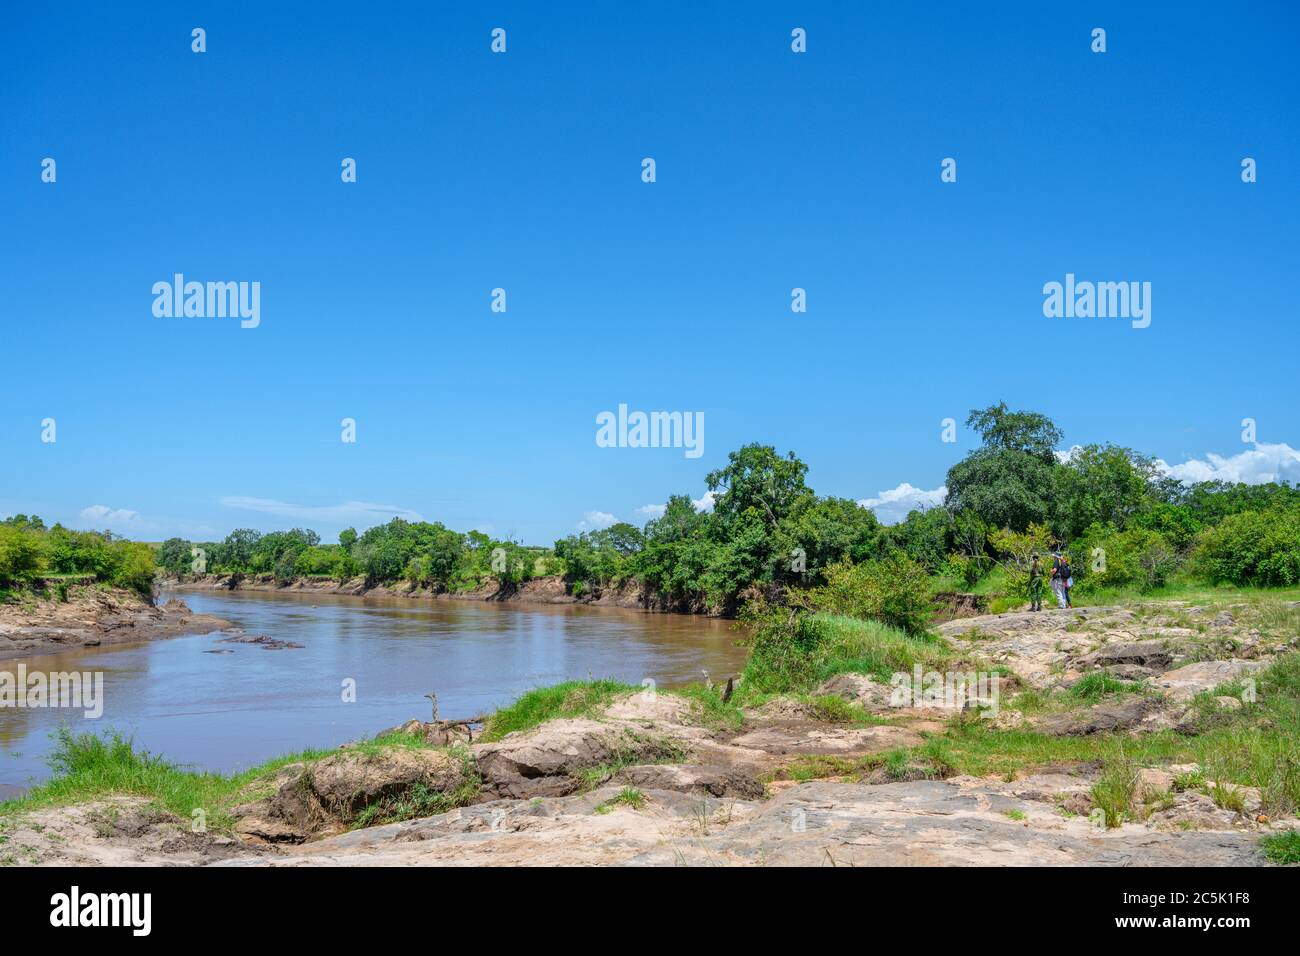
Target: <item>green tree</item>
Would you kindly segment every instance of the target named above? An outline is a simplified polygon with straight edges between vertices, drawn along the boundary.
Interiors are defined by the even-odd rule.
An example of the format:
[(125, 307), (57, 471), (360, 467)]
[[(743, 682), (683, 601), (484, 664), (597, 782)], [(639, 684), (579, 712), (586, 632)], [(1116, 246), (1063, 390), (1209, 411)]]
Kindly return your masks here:
[(1057, 470), (1057, 486), (1053, 504), (1056, 512), (1054, 526), (1059, 536), (1070, 541), (1095, 524), (1110, 525), (1122, 531), (1137, 514), (1155, 505), (1154, 483), (1159, 473), (1154, 460), (1128, 449), (1113, 445), (1091, 444), (1075, 450), (1068, 461)]
[(726, 527), (751, 512), (760, 515), (773, 528), (792, 511), (799, 501), (812, 494), (803, 480), (808, 467), (791, 452), (782, 458), (772, 446), (749, 444), (730, 454), (728, 465), (706, 475), (707, 488), (714, 493), (713, 514)]
[(856, 562), (879, 556), (884, 545), (885, 532), (873, 512), (850, 499), (830, 497), (820, 498), (809, 495), (798, 499), (787, 516), (779, 524), (776, 537), (777, 565), (775, 578), (779, 580), (804, 582), (821, 580), (824, 569), (835, 562), (848, 559)]
[(642, 531), (631, 524), (626, 522), (618, 522), (605, 529), (593, 532), (590, 536), (593, 543), (598, 549), (607, 547), (617, 552), (621, 556), (626, 557), (641, 551), (645, 544), (645, 536)]
[(191, 542), (177, 537), (166, 539), (159, 547), (156, 559), (158, 566), (171, 573), (178, 575), (191, 572), (192, 565)]
[(955, 514), (972, 513), (990, 527), (1003, 527), (1022, 532), (1031, 524), (1049, 521), (1053, 514), (1054, 480), (1058, 466), (1054, 449), (1063, 436), (1061, 431), (1047, 416), (1027, 411), (1010, 412), (1004, 402), (984, 409), (972, 410), (966, 423), (981, 435), (982, 446), (948, 470), (946, 507)]
[(35, 573), (40, 566), (42, 554), (42, 541), (38, 534), (23, 527), (8, 523), (0, 523), (0, 584), (11, 585), (22, 582)]
[(996, 405), (970, 411), (966, 424), (980, 434), (984, 448), (991, 451), (1015, 451), (1025, 453), (1049, 463), (1055, 460), (1054, 450), (1063, 438), (1063, 432), (1047, 417), (1039, 413), (1027, 411), (1010, 411), (1004, 401)]
[(248, 571), (252, 570), (257, 545), (261, 538), (261, 533), (253, 529), (235, 529), (223, 540), (222, 564), (232, 571)]
[(357, 532), (354, 528), (350, 527), (340, 532), (338, 537), (340, 546), (346, 551), (350, 552), (359, 537)]
[(1266, 510), (1250, 510), (1227, 516), (1218, 524), (1205, 529), (1198, 537), (1194, 557), (1195, 566), (1210, 580), (1240, 585), (1289, 586), (1300, 584), (1300, 507), (1274, 507)]

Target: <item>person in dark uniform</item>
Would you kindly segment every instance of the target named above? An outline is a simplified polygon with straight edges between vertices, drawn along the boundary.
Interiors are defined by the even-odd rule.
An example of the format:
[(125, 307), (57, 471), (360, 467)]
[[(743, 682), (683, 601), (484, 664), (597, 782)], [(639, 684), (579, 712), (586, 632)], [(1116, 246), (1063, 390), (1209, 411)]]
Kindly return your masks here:
[(1029, 591), (1031, 602), (1031, 611), (1041, 611), (1044, 586), (1043, 575), (1038, 554), (1034, 553), (1029, 574)]

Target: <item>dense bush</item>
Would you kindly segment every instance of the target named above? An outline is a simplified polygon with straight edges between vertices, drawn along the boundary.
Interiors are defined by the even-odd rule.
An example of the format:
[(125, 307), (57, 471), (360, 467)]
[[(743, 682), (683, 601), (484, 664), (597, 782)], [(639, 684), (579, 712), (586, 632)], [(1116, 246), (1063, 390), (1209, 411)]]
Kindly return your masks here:
[(848, 561), (837, 562), (826, 570), (826, 584), (813, 590), (808, 597), (814, 607), (831, 613), (878, 620), (909, 633), (919, 633), (924, 631), (933, 611), (933, 598), (929, 576), (922, 566), (904, 555), (896, 554), (885, 558), (856, 564)]
[(39, 567), (41, 562), (41, 539), (39, 533), (6, 524), (0, 524), (0, 585), (10, 585), (22, 582), (32, 575)]
[(818, 674), (817, 652), (825, 637), (824, 624), (812, 615), (792, 607), (772, 607), (760, 601), (747, 604), (740, 617), (750, 630), (750, 653), (744, 673), (745, 693), (776, 693), (809, 689)]
[(154, 550), (146, 544), (118, 538), (107, 532), (72, 531), (57, 524), (47, 530), (38, 520), (18, 516), (0, 523), (0, 585), (16, 585), (44, 575), (93, 575), (97, 581), (133, 590), (145, 596), (150, 595), (155, 568)]
[(344, 581), (356, 576), (358, 572), (357, 565), (348, 552), (340, 545), (317, 545), (306, 549), (297, 556), (295, 563), (296, 574), (304, 576), (329, 578), (335, 580)]
[(1033, 559), (1037, 555), (1045, 589), (1050, 581), (1048, 577), (1052, 559), (1052, 535), (1049, 527), (1044, 524), (1031, 524), (1025, 531), (1019, 532), (1002, 529), (991, 532), (989, 536), (989, 544), (996, 555), (1006, 576), (1008, 596), (1020, 601), (1030, 600), (1030, 581)]
[(1113, 527), (1094, 525), (1073, 547), (1076, 587), (1084, 594), (1107, 588), (1130, 588), (1143, 593), (1165, 585), (1178, 566), (1176, 552), (1168, 539), (1158, 532), (1141, 528), (1116, 531)]
[(1300, 584), (1300, 507), (1293, 506), (1239, 512), (1202, 531), (1195, 544), (1194, 566), (1212, 581), (1243, 585), (1286, 586)]

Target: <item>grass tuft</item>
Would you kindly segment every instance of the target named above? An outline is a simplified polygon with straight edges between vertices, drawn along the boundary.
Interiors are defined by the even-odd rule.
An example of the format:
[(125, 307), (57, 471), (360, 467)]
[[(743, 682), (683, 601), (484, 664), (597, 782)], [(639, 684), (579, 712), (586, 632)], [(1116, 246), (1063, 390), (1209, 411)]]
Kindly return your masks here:
[(594, 809), (594, 813), (605, 814), (611, 812), (617, 805), (625, 805), (634, 810), (641, 810), (645, 806), (646, 798), (640, 790), (632, 787), (625, 787), (614, 796), (598, 805)]
[(1285, 865), (1291, 865), (1300, 864), (1300, 831), (1293, 830), (1267, 836), (1260, 841), (1260, 846), (1266, 857), (1272, 862)]
[(533, 728), (553, 719), (591, 716), (603, 710), (618, 694), (639, 690), (632, 685), (612, 680), (601, 679), (590, 681), (570, 681), (529, 691), (521, 696), (512, 704), (499, 710), (489, 718), (479, 739), (483, 742), (497, 741), (511, 733)]

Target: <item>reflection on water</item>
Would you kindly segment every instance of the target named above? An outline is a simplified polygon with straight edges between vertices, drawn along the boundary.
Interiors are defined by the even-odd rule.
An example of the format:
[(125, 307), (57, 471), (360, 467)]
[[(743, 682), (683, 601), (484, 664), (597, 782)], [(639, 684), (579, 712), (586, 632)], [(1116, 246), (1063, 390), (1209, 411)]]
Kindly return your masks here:
[[(601, 609), (252, 592), (187, 591), (178, 595), (195, 611), (223, 617), (250, 633), (303, 643), (303, 649), (267, 650), (252, 644), (220, 643), (221, 634), (191, 636), (131, 646), (88, 648), (26, 660), (28, 670), (104, 672), (104, 717), (87, 721), (80, 710), (0, 708), (0, 785), (24, 785), (45, 777), (50, 731), (64, 721), (76, 731), (114, 728), (134, 737), (137, 745), (181, 763), (226, 772), (307, 747), (326, 747), (373, 733), (412, 717), (429, 718), (428, 693), (437, 693), (440, 717), (468, 717), (508, 702), (528, 689), (574, 678), (610, 677), (637, 684), (647, 677), (666, 687), (701, 680), (703, 670), (720, 679), (739, 671), (745, 657), (730, 623), (684, 616)], [(355, 680), (356, 702), (342, 701), (346, 680)], [(2, 661), (0, 669), (14, 672), (19, 661)]]

